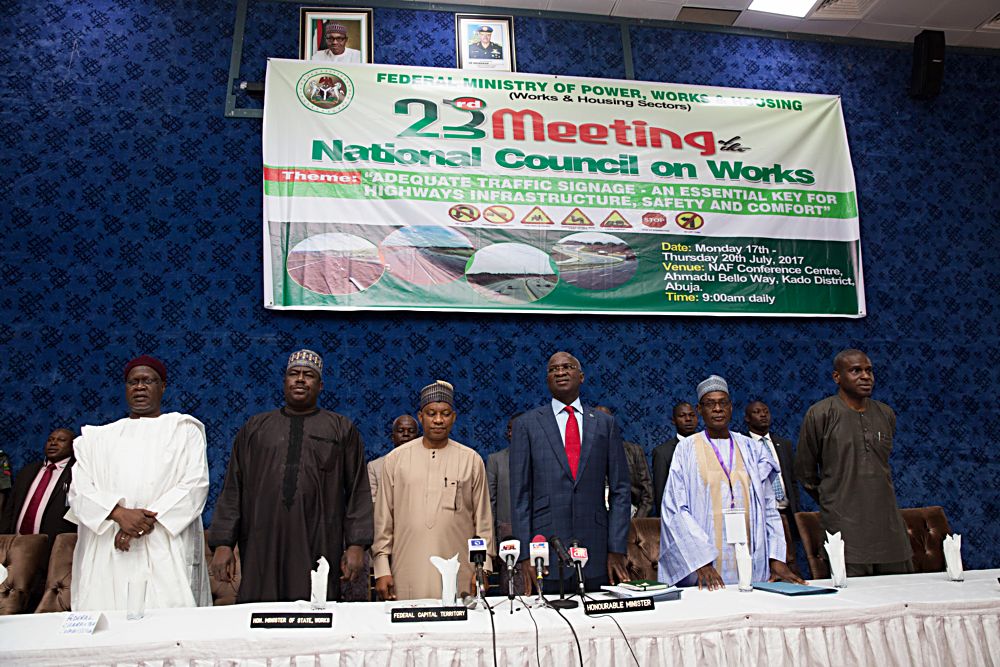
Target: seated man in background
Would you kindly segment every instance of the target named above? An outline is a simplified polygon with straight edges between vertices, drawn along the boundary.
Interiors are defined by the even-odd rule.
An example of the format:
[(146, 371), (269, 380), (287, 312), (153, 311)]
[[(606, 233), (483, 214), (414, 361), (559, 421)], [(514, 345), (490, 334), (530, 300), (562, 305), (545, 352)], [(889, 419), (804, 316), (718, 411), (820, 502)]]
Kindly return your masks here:
[(793, 515), (799, 511), (799, 495), (794, 473), (794, 454), (792, 441), (771, 433), (771, 416), (769, 408), (763, 401), (755, 400), (747, 404), (745, 411), (745, 419), (750, 437), (769, 452), (779, 467), (779, 475), (774, 478), (775, 499), (779, 513), (788, 521), (790, 532), (794, 538), (797, 534), (797, 530)]
[(67, 511), (67, 495), (72, 479), (74, 431), (66, 428), (57, 428), (49, 434), (44, 448), (45, 460), (27, 464), (15, 479), (9, 503), (5, 506), (0, 524), (0, 534), (48, 534), (50, 547), (58, 533), (77, 532), (77, 525), (63, 518)]
[[(653, 499), (652, 482), (649, 469), (643, 447), (635, 443), (623, 440), (623, 445), (626, 455), (630, 480), (631, 518), (643, 518), (649, 516), (652, 509)], [(595, 406), (594, 409), (614, 417), (612, 410), (605, 406)]]
[(144, 355), (129, 362), (125, 368), (125, 397), (129, 407), (128, 417), (104, 426), (85, 426), (73, 446), (77, 460), (69, 493), (70, 514), (66, 517), (80, 525), (73, 560), (71, 594), (73, 611), (126, 609), (129, 580), (146, 579), (146, 607), (150, 608), (208, 606), (213, 603), (204, 558), (202, 515), (209, 487), (205, 431), (201, 421), (180, 413), (161, 414), (161, 404), (167, 380), (166, 367), (157, 359)]
[[(406, 413), (395, 418), (391, 425), (391, 440), (393, 450), (419, 436), (419, 427), (415, 419)], [(367, 470), (373, 503), (375, 502), (381, 477), (382, 467), (387, 454), (370, 461), (367, 465)]]
[(494, 553), (492, 518), (483, 460), (477, 452), (449, 438), (456, 419), (453, 385), (440, 380), (421, 389), (418, 417), (424, 436), (403, 445), (387, 455), (382, 474), (382, 484), (375, 506), (375, 539), (372, 547), (376, 590), (382, 600), (441, 598), (442, 578), (428, 557), (433, 556), (449, 559), (457, 553), (461, 564), (457, 582), (459, 592), (473, 592), (473, 570), (468, 557), (468, 539), (477, 536), (485, 539), (488, 553)]
[(676, 429), (676, 435), (669, 440), (654, 448), (652, 454), (652, 465), (654, 504), (652, 512), (653, 516), (659, 516), (663, 494), (674, 452), (678, 443), (685, 438), (695, 433), (698, 427), (698, 417), (691, 403), (684, 401), (676, 404), (672, 411), (672, 421)]
[[(728, 386), (723, 378), (713, 375), (698, 385), (699, 411), (707, 429), (680, 441), (674, 455), (662, 503), (659, 579), (669, 584), (685, 586), (695, 585), (712, 590), (739, 582), (734, 541), (747, 543), (752, 561), (752, 581), (780, 580), (805, 583), (785, 565), (786, 547), (783, 529), (774, 499), (773, 480), (778, 473), (777, 466), (769, 452), (744, 435), (730, 432), (732, 409)], [(727, 535), (728, 524), (742, 527), (736, 535)], [(733, 514), (737, 519), (726, 520), (726, 514)]]
[[(494, 525), (494, 534), (498, 542), (503, 538), (512, 534), (509, 470), (509, 458), (510, 450), (509, 446), (488, 455), (486, 463), (486, 473)], [(510, 572), (506, 566), (502, 566), (502, 561), (495, 555), (495, 564), (501, 566), (499, 584), (501, 591), (507, 591)], [(514, 421), (523, 413), (519, 412), (509, 418), (506, 428), (506, 437), (508, 444), (511, 440)], [(515, 576), (515, 590), (522, 591), (524, 587), (522, 572), (518, 567)]]
[(0, 511), (1, 513), (8, 501), (12, 485), (12, 472), (9, 455), (0, 448)]

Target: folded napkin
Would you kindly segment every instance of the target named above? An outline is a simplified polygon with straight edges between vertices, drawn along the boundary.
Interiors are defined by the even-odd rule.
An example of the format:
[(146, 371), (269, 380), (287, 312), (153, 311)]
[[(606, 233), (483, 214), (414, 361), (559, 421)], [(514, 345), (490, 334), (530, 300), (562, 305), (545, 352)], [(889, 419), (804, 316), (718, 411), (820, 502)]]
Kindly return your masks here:
[(312, 609), (326, 609), (327, 595), (328, 579), (330, 567), (328, 562), (322, 555), (317, 562), (317, 569), (311, 572), (311, 598), (310, 600)]
[(847, 586), (846, 566), (844, 554), (844, 543), (839, 532), (832, 534), (826, 532), (826, 540), (824, 547), (827, 553), (830, 565), (832, 582), (835, 587), (842, 588)]
[(442, 606), (455, 606), (457, 602), (457, 579), (460, 566), (457, 552), (454, 556), (448, 559), (433, 555), (429, 557), (432, 564), (439, 572), (442, 580), (442, 591), (441, 602)]
[(753, 590), (752, 581), (752, 560), (746, 543), (738, 543), (734, 545), (738, 574), (738, 586), (739, 590), (744, 592)]
[(946, 567), (950, 580), (955, 581), (964, 581), (963, 566), (961, 556), (961, 535), (947, 535), (944, 540), (943, 546), (946, 563)]

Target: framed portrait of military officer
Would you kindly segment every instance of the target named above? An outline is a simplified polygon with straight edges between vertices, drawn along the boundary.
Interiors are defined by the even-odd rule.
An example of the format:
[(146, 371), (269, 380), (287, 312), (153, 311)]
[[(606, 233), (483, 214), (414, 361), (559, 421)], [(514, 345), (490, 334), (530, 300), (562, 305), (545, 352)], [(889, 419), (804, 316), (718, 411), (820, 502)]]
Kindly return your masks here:
[(310, 7), (300, 7), (300, 20), (299, 59), (317, 62), (349, 64), (373, 62), (372, 27), (373, 10), (360, 8)]
[(457, 64), (460, 69), (470, 69), (514, 72), (515, 68), (515, 55), (512, 16), (456, 14), (456, 32)]

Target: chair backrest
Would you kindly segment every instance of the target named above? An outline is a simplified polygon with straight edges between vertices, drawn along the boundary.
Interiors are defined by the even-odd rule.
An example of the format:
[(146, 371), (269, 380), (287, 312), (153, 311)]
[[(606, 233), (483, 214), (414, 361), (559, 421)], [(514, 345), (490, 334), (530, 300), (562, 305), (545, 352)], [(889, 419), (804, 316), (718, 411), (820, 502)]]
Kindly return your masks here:
[(42, 598), (34, 613), (62, 612), (71, 610), (71, 601), (70, 596), (72, 577), (72, 566), (73, 556), (77, 540), (77, 533), (62, 533), (57, 535), (53, 544), (48, 563), (48, 571)]
[[(222, 582), (210, 573), (209, 578), (210, 587), (213, 601), (213, 606), (235, 605), (238, 594), (241, 578), (241, 566), (238, 547), (234, 548), (235, 564), (235, 574), (232, 582)], [(206, 567), (211, 561), (213, 553), (208, 546), (207, 533), (204, 541), (205, 549)]]
[[(657, 579), (660, 548), (660, 518), (638, 518), (632, 520), (628, 536), (626, 564), (630, 575), (633, 579)], [(793, 572), (800, 573), (796, 558), (796, 551), (787, 518), (782, 514), (782, 521), (786, 542), (786, 563)]]
[(786, 565), (795, 573), (801, 577), (801, 573), (797, 563), (796, 550), (795, 544), (793, 540), (788, 519), (783, 512), (781, 518), (786, 544)]
[(633, 519), (630, 525), (627, 544), (626, 565), (630, 576), (634, 579), (657, 579), (660, 547), (660, 519), (645, 517)]
[(901, 509), (901, 512), (906, 525), (913, 553), (914, 572), (940, 572), (946, 570), (943, 546), (943, 541), (950, 531), (949, 525), (943, 508), (939, 506)]
[[(945, 570), (943, 543), (944, 538), (949, 532), (949, 525), (943, 508), (939, 506), (901, 509), (901, 513), (906, 526), (913, 554), (914, 572), (939, 572)], [(829, 564), (823, 545), (825, 538), (824, 531), (818, 512), (798, 512), (795, 518), (814, 579), (824, 579), (830, 576)]]
[(0, 535), (0, 560), (8, 570), (8, 575), (5, 581), (0, 584), (0, 615), (18, 614), (28, 611), (33, 598), (40, 593), (41, 586), (49, 556), (49, 548), (48, 535)]

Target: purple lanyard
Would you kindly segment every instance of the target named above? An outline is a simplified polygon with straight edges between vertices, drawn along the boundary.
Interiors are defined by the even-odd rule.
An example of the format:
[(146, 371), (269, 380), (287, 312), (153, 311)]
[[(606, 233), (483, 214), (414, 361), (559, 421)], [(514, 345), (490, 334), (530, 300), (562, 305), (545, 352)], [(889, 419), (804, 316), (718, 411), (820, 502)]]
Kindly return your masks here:
[(726, 476), (730, 487), (731, 505), (731, 509), (735, 509), (735, 501), (731, 478), (731, 472), (733, 467), (735, 444), (732, 435), (729, 436), (730, 447), (729, 452), (729, 466), (727, 467), (723, 460), (722, 456), (709, 434), (705, 430), (705, 435), (706, 439), (712, 448), (716, 456), (718, 461)]

